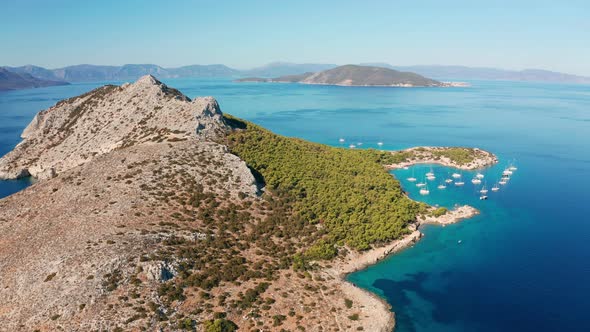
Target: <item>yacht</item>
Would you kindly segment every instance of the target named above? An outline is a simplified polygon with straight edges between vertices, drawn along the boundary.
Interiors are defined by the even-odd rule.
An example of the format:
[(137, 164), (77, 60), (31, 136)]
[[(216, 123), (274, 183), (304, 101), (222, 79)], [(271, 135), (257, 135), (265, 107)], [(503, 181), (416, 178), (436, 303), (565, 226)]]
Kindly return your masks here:
[(453, 180), (449, 178), (448, 177), (445, 181), (445, 183), (449, 184), (453, 182)]
[(482, 194), (486, 194), (488, 193), (488, 189), (487, 191), (485, 184), (479, 192)]
[(356, 145), (352, 144), (348, 146), (350, 147), (348, 148), (352, 149), (356, 148)]
[(513, 174), (513, 172), (511, 170), (507, 169), (505, 169), (502, 174), (502, 175), (507, 176), (509, 176)]
[(513, 172), (517, 170), (517, 167), (513, 166), (510, 166), (508, 169), (508, 170)]
[(428, 195), (429, 193), (429, 191), (427, 187), (423, 187), (425, 188), (420, 189), (420, 194), (423, 195)]
[(433, 175), (427, 175), (427, 179), (430, 181), (432, 181), (436, 179), (437, 178)]
[(479, 178), (475, 177), (470, 181), (474, 184), (481, 184), (481, 180)]
[(379, 142), (376, 144), (380, 147), (383, 146), (383, 142)]
[[(414, 177), (414, 170), (412, 173), (412, 176), (406, 179), (410, 182), (414, 182), (418, 180)], [(406, 169), (405, 166), (404, 169)]]
[(340, 143), (344, 143), (345, 141), (345, 139), (344, 138), (340, 138), (339, 141)]
[(443, 190), (441, 189), (446, 189), (446, 185), (444, 183), (440, 183), (442, 184), (439, 184), (437, 188)]
[(502, 185), (506, 185), (507, 183), (507, 182), (503, 177), (503, 180), (502, 178), (500, 182), (499, 180), (499, 184)]
[(463, 186), (464, 184), (463, 180), (459, 180), (455, 182), (455, 186)]
[(484, 177), (484, 175), (480, 173), (477, 173), (476, 176), (476, 178), (481, 179), (485, 178)]
[(415, 185), (420, 188), (425, 187), (426, 185), (426, 183), (422, 182), (418, 183)]
[(487, 200), (488, 198), (489, 197), (485, 195), (481, 195), (483, 196), (480, 196), (480, 200)]
[(453, 178), (457, 179), (461, 178), (461, 174), (457, 173), (453, 173), (452, 176)]
[(406, 166), (403, 167), (404, 170), (408, 170), (410, 168)]
[(429, 177), (434, 177), (434, 173), (431, 167), (430, 172), (426, 173), (426, 176)]

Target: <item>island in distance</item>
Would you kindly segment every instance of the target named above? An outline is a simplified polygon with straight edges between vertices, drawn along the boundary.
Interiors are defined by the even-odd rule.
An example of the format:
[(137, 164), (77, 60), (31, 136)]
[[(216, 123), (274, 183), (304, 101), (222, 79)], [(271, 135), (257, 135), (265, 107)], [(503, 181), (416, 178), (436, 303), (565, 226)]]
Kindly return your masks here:
[(26, 73), (16, 73), (12, 72), (0, 67), (0, 91), (15, 90), (29, 88), (34, 88), (51, 86), (62, 85), (68, 85), (69, 83), (61, 81), (47, 80), (38, 78)]
[(294, 83), (347, 86), (370, 86), (393, 87), (438, 87), (467, 86), (467, 83), (459, 82), (441, 82), (410, 72), (403, 72), (387, 68), (373, 66), (345, 65), (315, 73), (309, 72), (297, 75), (288, 75), (275, 78), (271, 78), (249, 77), (236, 80), (236, 82), (263, 82)]

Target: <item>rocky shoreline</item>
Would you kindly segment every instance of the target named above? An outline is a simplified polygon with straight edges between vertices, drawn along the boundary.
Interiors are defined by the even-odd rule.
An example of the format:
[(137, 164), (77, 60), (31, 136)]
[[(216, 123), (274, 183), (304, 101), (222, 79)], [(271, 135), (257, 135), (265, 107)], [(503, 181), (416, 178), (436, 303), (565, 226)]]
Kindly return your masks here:
[[(389, 151), (394, 156), (398, 155), (407, 156), (403, 161), (397, 162), (385, 166), (389, 169), (397, 169), (412, 166), (418, 164), (437, 164), (448, 167), (452, 167), (464, 170), (474, 170), (487, 167), (497, 163), (499, 159), (493, 153), (477, 148), (445, 147), (435, 147), (426, 146), (422, 147), (415, 147), (398, 151)], [(452, 153), (457, 153), (468, 154), (472, 159), (466, 162), (461, 162), (454, 159)]]
[(424, 236), (418, 229), (423, 224), (436, 224), (445, 225), (455, 223), (472, 217), (480, 213), (478, 210), (468, 205), (464, 205), (448, 211), (443, 216), (424, 216), (418, 219), (416, 224), (412, 225), (411, 232), (405, 236), (386, 245), (363, 252), (350, 251), (346, 256), (334, 262), (330, 267), (323, 270), (323, 274), (333, 278), (340, 284), (342, 292), (350, 299), (356, 302), (360, 302), (365, 314), (358, 320), (367, 331), (392, 331), (395, 327), (395, 313), (391, 311), (391, 305), (382, 298), (373, 293), (360, 288), (346, 280), (347, 275), (366, 268), (406, 248), (410, 247), (420, 240)]

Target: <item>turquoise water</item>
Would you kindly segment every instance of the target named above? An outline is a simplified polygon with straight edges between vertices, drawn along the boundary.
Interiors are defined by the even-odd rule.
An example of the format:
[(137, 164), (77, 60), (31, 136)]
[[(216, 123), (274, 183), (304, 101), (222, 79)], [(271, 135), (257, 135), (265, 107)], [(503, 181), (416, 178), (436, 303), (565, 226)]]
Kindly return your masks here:
[[(431, 89), (356, 88), (286, 84), (233, 83), (228, 80), (175, 79), (165, 81), (191, 97), (209, 95), (215, 96), (224, 111), (253, 121), (281, 134), (338, 146), (338, 137), (347, 139), (345, 144), (363, 142), (362, 147), (377, 147), (376, 142), (383, 141), (385, 149), (398, 149), (418, 145), (449, 145), (476, 146), (492, 151), (500, 157), (500, 164), (484, 171), (490, 188), (508, 162), (515, 159), (518, 168), (509, 184), (497, 193), (489, 193), (490, 199), (483, 202), (469, 181), (473, 175), (465, 171), (466, 186), (461, 188), (450, 187), (442, 193), (435, 186), (451, 170), (433, 165), (438, 178), (430, 187), (431, 196), (420, 196), (416, 187), (405, 180), (413, 172), (420, 179), (431, 167), (422, 166), (394, 172), (411, 197), (436, 205), (472, 204), (481, 210), (480, 216), (447, 227), (429, 226), (422, 229), (426, 237), (416, 245), (365, 270), (349, 276), (351, 281), (386, 298), (396, 312), (399, 331), (586, 331), (590, 330), (590, 213), (590, 86), (558, 84), (474, 81), (471, 88)], [(37, 111), (52, 105), (58, 100), (84, 92), (100, 84), (77, 84), (70, 86), (0, 93), (0, 154), (7, 153), (19, 140), (18, 135)], [(29, 185), (26, 181), (2, 181), (0, 185), (0, 196), (5, 196)]]

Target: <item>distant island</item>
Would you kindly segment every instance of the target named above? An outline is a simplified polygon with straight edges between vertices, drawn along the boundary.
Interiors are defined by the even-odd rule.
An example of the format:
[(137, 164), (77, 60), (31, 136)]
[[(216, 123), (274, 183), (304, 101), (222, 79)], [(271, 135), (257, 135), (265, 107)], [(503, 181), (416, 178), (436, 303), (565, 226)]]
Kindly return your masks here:
[(0, 67), (0, 91), (14, 90), (32, 88), (61, 85), (68, 85), (69, 83), (61, 81), (46, 80), (34, 77), (29, 74), (24, 73), (20, 74), (12, 72)]
[(309, 72), (298, 75), (290, 75), (267, 79), (267, 78), (254, 77), (239, 79), (235, 81), (240, 82), (281, 82), (326, 85), (349, 86), (370, 86), (393, 87), (441, 87), (456, 86), (459, 84), (453, 83), (440, 82), (411, 72), (403, 72), (386, 68), (373, 66), (345, 65), (315, 73)]

